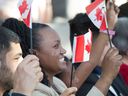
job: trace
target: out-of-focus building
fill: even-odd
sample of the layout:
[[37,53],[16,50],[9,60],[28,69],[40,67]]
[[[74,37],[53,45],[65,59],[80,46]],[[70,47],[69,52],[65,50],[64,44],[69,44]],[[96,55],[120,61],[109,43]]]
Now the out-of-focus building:
[[[34,22],[38,22],[43,23],[43,22],[47,23],[45,22],[50,22],[52,18],[52,11],[51,0],[33,0],[32,7],[32,17]],[[5,19],[9,17],[19,18],[18,19],[21,17],[17,6],[18,0],[0,0],[0,19]]]
[[[50,24],[59,34],[61,38],[63,47],[67,50],[67,54],[66,54],[69,58],[71,55],[71,51],[69,37],[69,27],[68,20],[72,18],[77,14],[83,12],[81,13],[85,13],[85,7],[90,4],[90,0],[33,0],[32,7],[32,17],[34,22],[45,23],[46,23]],[[21,17],[19,11],[17,7],[18,0],[0,0],[0,19],[3,20],[4,20],[9,17],[19,18]],[[128,0],[115,0],[117,5],[119,5],[123,4]],[[51,22],[52,20],[54,22]],[[49,22],[50,22],[52,23],[47,23]]]

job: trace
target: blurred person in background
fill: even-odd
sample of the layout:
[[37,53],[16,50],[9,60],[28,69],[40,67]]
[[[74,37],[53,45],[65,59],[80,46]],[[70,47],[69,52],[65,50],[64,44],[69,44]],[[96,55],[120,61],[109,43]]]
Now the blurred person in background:
[[115,28],[114,28],[117,33],[116,34],[113,38],[112,41],[115,47],[119,49],[120,53],[123,57],[123,64],[122,64],[120,69],[120,73],[123,77],[123,78],[125,81],[128,87],[128,18],[126,17],[122,17],[120,18],[119,18],[118,22],[116,24]]

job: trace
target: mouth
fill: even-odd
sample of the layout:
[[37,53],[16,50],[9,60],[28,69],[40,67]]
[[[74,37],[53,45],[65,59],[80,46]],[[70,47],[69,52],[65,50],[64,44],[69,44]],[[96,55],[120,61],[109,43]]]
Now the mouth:
[[59,59],[59,63],[60,61],[63,65],[65,62],[66,65],[66,62],[64,60],[64,58],[60,58],[62,59]]

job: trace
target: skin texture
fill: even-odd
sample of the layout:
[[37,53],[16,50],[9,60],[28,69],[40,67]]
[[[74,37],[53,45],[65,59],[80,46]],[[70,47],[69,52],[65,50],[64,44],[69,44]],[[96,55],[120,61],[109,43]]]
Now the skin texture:
[[9,51],[7,52],[3,59],[3,64],[1,64],[0,69],[1,69],[0,72],[0,79],[1,83],[0,81],[1,88],[0,89],[3,91],[1,93],[3,94],[4,91],[7,90],[11,89],[13,86],[13,76],[16,69],[19,64],[20,61],[21,63],[22,57],[22,52],[20,46],[20,44],[19,43],[15,43],[11,42]]
[[[29,55],[24,58],[24,59],[19,65],[14,75],[14,81],[13,92],[16,92],[24,94],[28,96],[31,96],[33,91],[38,83],[40,82],[38,81],[41,81],[43,77],[43,72],[42,74],[41,69],[39,65],[39,59],[34,55]],[[22,71],[22,75],[21,73]]]
[[[62,71],[66,68],[66,62],[64,60],[64,55],[66,52],[64,48],[62,47],[61,42],[61,41],[58,35],[54,30],[49,27],[42,29],[39,30],[38,35],[40,36],[39,39],[40,37],[39,45],[40,43],[38,50],[36,50],[36,54],[38,58],[39,56],[41,66],[44,71],[48,77],[49,83],[50,81],[50,86],[52,86],[53,80],[53,76]],[[74,96],[74,94],[77,90],[77,88],[72,87],[67,89],[60,95],[63,96]]]
[[8,51],[3,59],[5,63],[4,62],[1,66],[0,74],[0,78],[1,82],[0,83],[1,87],[0,88],[0,92],[1,96],[3,96],[4,91],[8,90],[13,88],[13,92],[20,93],[28,96],[32,96],[31,95],[37,84],[38,83],[40,82],[43,77],[43,72],[42,74],[41,69],[39,65],[39,60],[36,56],[32,55],[26,56],[23,60],[22,55],[22,53],[21,48],[19,43],[15,43],[11,42],[9,51]]
[[[117,49],[113,48],[109,48],[108,51],[107,51],[102,63],[101,68],[102,66],[102,72],[101,77],[97,82],[95,86],[99,89],[100,89],[101,92],[105,94],[103,95],[106,95],[110,86],[112,83],[112,82],[116,77],[119,71],[120,67],[120,66],[122,63],[122,57],[123,56],[119,55],[119,51]],[[102,85],[104,86],[101,86]]]
[[[39,33],[39,34],[42,38],[40,39],[40,43],[39,50],[37,50],[37,53],[36,51],[38,57],[40,58],[40,62],[42,67],[45,71],[49,78],[50,77],[52,76],[52,77],[56,74],[60,72],[64,69],[66,68],[66,62],[64,60],[64,55],[66,52],[61,45],[61,42],[59,37],[57,33],[53,30],[49,28],[45,28],[47,29],[41,29]],[[50,78],[49,80],[51,81]]]
[[6,63],[9,69],[14,73],[15,72],[17,67],[22,60],[23,60],[22,55],[22,51],[19,43],[11,43],[11,48],[9,52],[7,52],[6,57]]

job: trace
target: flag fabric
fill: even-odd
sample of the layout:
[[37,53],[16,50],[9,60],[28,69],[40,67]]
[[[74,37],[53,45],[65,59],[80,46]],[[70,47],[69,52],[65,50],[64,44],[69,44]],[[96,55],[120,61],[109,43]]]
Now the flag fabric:
[[86,12],[88,16],[95,26],[101,30],[106,30],[108,27],[107,28],[108,24],[107,26],[106,15],[106,11],[105,0],[95,0],[95,1],[86,7]]
[[92,33],[90,30],[89,32],[83,35],[77,36],[74,37],[73,50],[72,64],[73,63],[84,62],[89,60],[90,56],[91,47],[92,43]]
[[30,28],[32,27],[31,23],[32,25],[31,14],[31,5],[33,0],[19,0],[18,4],[18,8],[20,12],[22,18],[25,24]]

